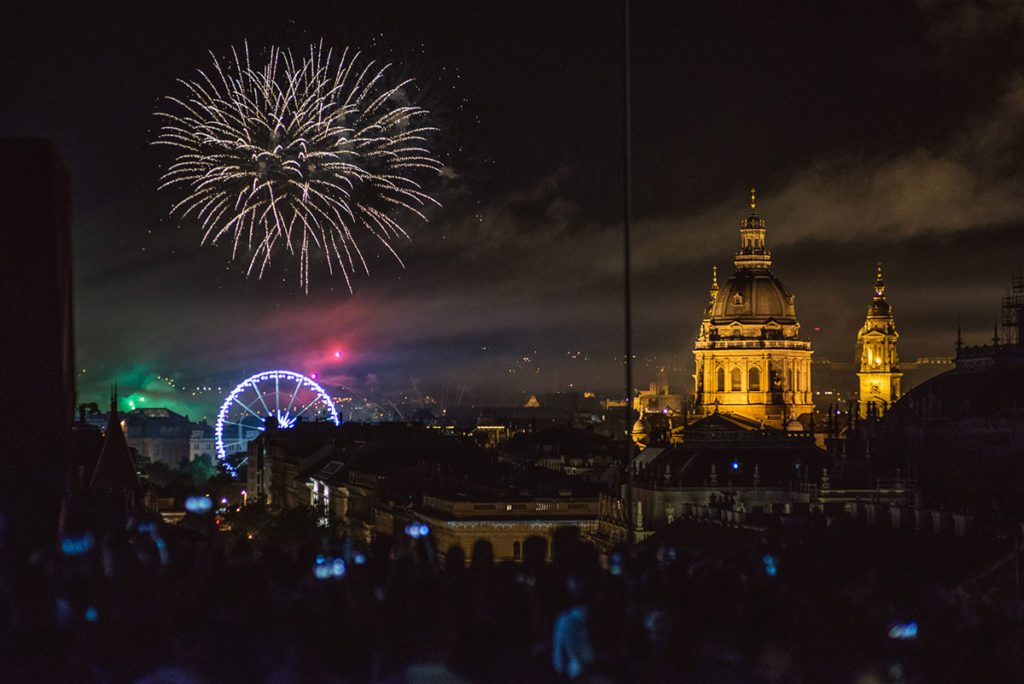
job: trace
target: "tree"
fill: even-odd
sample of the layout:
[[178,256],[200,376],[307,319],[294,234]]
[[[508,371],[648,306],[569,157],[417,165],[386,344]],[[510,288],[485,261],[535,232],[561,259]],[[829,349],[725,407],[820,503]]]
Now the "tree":
[[217,474],[217,465],[209,455],[203,454],[197,457],[191,462],[184,465],[183,469],[191,478],[196,485],[203,485]]

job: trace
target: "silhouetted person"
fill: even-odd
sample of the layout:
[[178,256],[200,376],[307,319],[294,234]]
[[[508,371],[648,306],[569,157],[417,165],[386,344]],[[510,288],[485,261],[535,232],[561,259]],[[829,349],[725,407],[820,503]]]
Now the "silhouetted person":
[[573,571],[568,576],[566,584],[570,607],[558,615],[554,628],[552,650],[552,667],[557,673],[572,679],[576,679],[585,674],[594,662],[596,655],[592,644],[588,622],[589,612],[587,601],[592,590],[587,574]]

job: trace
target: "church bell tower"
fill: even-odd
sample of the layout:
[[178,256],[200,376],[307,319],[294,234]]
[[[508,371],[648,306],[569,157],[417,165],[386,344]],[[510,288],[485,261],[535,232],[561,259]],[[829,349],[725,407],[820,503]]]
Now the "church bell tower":
[[882,416],[901,395],[900,388],[901,374],[897,352],[898,336],[891,307],[885,298],[885,286],[880,262],[877,267],[873,301],[869,307],[865,323],[858,334],[857,343],[859,390],[859,414],[862,419],[871,415]]

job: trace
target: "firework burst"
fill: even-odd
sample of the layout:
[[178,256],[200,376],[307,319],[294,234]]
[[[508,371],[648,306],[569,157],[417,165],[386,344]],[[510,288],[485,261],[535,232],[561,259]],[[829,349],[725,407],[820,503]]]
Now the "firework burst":
[[359,270],[370,273],[360,242],[374,239],[402,263],[391,242],[409,236],[398,220],[410,214],[424,220],[423,207],[438,203],[424,191],[420,181],[425,174],[437,174],[442,166],[427,147],[434,129],[424,123],[427,111],[409,102],[407,92],[411,79],[393,85],[386,77],[391,65],[362,60],[360,54],[346,49],[337,58],[321,44],[311,46],[308,54],[297,59],[290,51],[271,47],[264,62],[254,65],[247,45],[223,63],[212,54],[213,71],[199,70],[196,80],[179,80],[186,92],[182,97],[166,97],[170,111],[157,111],[163,123],[154,144],[172,146],[178,155],[162,177],[161,187],[183,190],[186,196],[171,207],[171,215],[197,220],[203,229],[202,243],[216,244],[227,236],[232,241],[232,260],[244,254],[249,258],[247,273],[262,277],[274,254],[298,255],[300,286],[309,291],[311,254],[321,253],[331,274],[340,271],[351,293],[351,275]]

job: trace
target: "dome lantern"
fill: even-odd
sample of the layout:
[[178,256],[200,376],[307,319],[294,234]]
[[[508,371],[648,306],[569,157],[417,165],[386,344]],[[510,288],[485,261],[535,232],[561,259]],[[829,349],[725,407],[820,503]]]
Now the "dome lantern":
[[771,255],[765,245],[766,222],[756,215],[756,189],[751,187],[750,215],[741,220],[741,249],[736,253],[735,262],[736,269],[768,269],[771,265]]

